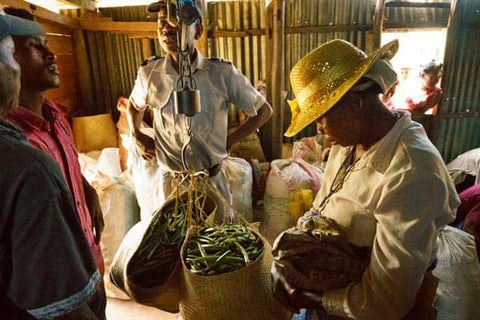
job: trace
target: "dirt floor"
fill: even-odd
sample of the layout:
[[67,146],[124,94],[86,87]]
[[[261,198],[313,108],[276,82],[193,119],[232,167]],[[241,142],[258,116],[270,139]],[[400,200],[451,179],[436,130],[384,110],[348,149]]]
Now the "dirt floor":
[[113,298],[108,298],[106,312],[107,316],[107,320],[177,320],[181,319],[179,315],[173,314],[154,308],[142,305],[130,300],[125,300]]

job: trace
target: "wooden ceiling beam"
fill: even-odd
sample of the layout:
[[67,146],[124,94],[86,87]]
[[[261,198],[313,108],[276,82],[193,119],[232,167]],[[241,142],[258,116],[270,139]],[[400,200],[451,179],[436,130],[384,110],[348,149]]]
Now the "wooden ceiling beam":
[[33,14],[37,17],[74,29],[80,28],[80,23],[77,19],[73,18],[53,12],[38,6],[36,6],[22,0],[0,0],[0,5],[13,7],[27,10]]

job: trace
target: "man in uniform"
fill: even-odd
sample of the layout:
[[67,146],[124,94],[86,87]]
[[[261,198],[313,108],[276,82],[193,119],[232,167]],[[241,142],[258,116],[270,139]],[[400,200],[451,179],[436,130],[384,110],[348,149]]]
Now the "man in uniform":
[[[231,195],[227,180],[221,170],[221,163],[227,156],[227,151],[230,146],[261,126],[272,116],[272,109],[260,92],[255,89],[244,75],[229,62],[219,59],[204,58],[194,46],[196,40],[200,38],[203,31],[201,20],[200,1],[196,0],[193,6],[198,12],[198,19],[193,23],[185,27],[184,32],[191,64],[191,74],[200,92],[201,112],[195,114],[191,119],[192,139],[186,148],[185,157],[188,168],[195,171],[208,170],[210,183],[217,188],[226,200],[231,202]],[[166,57],[153,57],[144,62],[139,69],[136,81],[128,103],[128,118],[134,140],[141,155],[146,159],[151,159],[156,156],[160,169],[169,172],[181,171],[185,169],[182,159],[182,148],[189,138],[187,130],[187,116],[175,113],[174,92],[179,75],[179,56],[177,40],[177,27],[173,27],[169,22],[166,0],[149,4],[148,11],[158,13],[158,35],[161,46],[166,52]],[[245,112],[249,119],[236,130],[227,135],[228,118],[227,120],[229,102]],[[139,130],[147,107],[154,109],[154,139]],[[166,175],[163,184],[163,194],[168,197],[173,188],[171,179]]]

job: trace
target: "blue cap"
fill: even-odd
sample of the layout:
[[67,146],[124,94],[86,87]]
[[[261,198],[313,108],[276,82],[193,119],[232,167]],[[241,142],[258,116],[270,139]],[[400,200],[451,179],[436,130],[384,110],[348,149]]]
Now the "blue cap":
[[35,22],[7,14],[0,7],[0,41],[6,37],[10,35],[19,35],[28,36],[40,34],[43,32],[42,26]]

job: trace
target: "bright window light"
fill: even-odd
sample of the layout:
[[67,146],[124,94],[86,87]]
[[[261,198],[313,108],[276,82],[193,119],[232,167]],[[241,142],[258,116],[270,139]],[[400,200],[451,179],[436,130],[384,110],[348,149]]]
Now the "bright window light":
[[131,6],[136,6],[147,5],[153,2],[155,2],[155,0],[97,0],[97,4],[95,5],[99,8],[104,7],[112,7]]
[[[399,84],[391,102],[396,106],[400,106],[405,104],[405,97],[412,97],[412,93],[418,92],[422,85],[420,76],[421,66],[433,60],[439,63],[443,63],[446,40],[446,34],[447,28],[424,31],[392,32],[382,32],[382,45],[395,39],[399,39],[399,49],[397,53],[391,61],[392,65],[399,75]],[[431,113],[430,109],[427,113]]]
[[68,4],[64,2],[57,0],[24,0],[27,2],[32,4],[46,9],[57,13],[61,10],[64,9],[74,9],[79,7],[72,4]]

